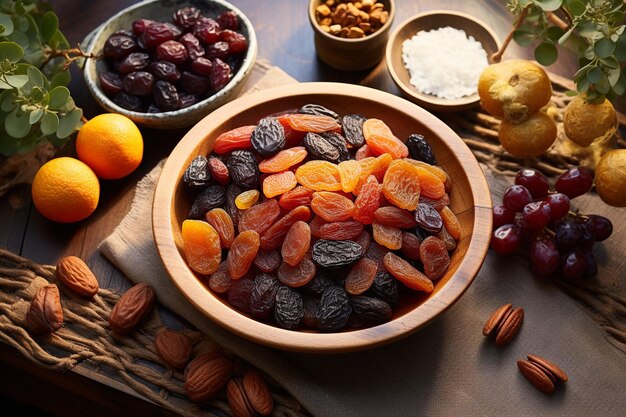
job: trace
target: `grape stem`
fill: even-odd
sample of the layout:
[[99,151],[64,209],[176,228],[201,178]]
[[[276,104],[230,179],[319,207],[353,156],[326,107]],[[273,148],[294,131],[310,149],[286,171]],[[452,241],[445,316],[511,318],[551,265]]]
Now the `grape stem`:
[[522,10],[510,31],[501,46],[497,52],[491,55],[490,61],[497,63],[501,61],[502,57],[511,41],[513,37],[514,32],[520,28],[523,23],[529,12],[530,7],[528,6]]
[[44,51],[46,58],[42,65],[42,67],[46,65],[49,61],[57,57],[64,57],[66,62],[63,65],[63,69],[67,70],[72,63],[79,60],[83,58],[92,59],[100,59],[100,56],[92,53],[88,53],[81,48],[79,43],[76,48],[64,49],[57,50],[46,47]]

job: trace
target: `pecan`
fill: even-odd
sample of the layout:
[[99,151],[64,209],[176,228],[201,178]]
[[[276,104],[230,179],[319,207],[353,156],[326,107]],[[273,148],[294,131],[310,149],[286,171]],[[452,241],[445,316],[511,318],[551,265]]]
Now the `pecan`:
[[265,416],[271,414],[273,407],[273,400],[269,389],[263,377],[256,370],[248,370],[243,378],[234,378],[229,381],[227,387],[227,399],[235,417],[248,417]]
[[558,383],[564,383],[568,381],[568,375],[563,371],[556,365],[550,361],[544,358],[540,357],[536,355],[527,355],[528,360],[536,364],[541,366],[549,372],[554,376]]
[[179,332],[171,330],[165,330],[158,333],[155,339],[155,346],[159,355],[168,366],[174,369],[183,369],[189,360],[192,352],[192,343],[189,337]]
[[568,378],[566,374],[556,365],[550,361],[535,355],[527,355],[528,360],[521,360],[517,361],[518,368],[524,377],[542,392],[550,394],[561,384],[567,382]]
[[519,307],[514,309],[511,304],[505,304],[497,309],[489,318],[483,328],[483,335],[488,336],[494,333],[496,345],[501,346],[509,343],[519,331],[523,323],[524,312],[523,308]]
[[220,355],[209,354],[197,357],[189,363],[185,372],[185,382],[184,386],[186,394],[191,400],[201,402],[207,401],[220,391],[226,384],[230,377],[233,367],[232,361]]
[[97,292],[99,288],[99,284],[94,274],[83,260],[75,256],[67,256],[59,261],[56,270],[56,274],[59,279],[64,285],[77,294],[86,298],[92,298]]
[[59,291],[57,286],[53,284],[49,284],[40,288],[32,301],[28,312],[25,319],[26,328],[32,333],[37,334],[48,334],[53,332],[61,327],[63,323],[63,312],[61,304]]
[[124,293],[112,310],[109,319],[109,325],[112,331],[120,336],[128,333],[135,329],[150,312],[155,302],[155,293],[152,287],[148,284],[142,283],[134,286]]

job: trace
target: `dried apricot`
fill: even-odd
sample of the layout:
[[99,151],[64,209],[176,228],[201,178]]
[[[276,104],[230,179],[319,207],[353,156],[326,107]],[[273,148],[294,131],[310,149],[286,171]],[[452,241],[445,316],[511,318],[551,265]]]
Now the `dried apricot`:
[[255,259],[260,246],[260,238],[258,233],[253,230],[247,230],[238,235],[233,242],[227,256],[227,264],[230,275],[233,280],[238,280],[246,274]]
[[288,125],[296,131],[300,131],[318,133],[329,131],[334,131],[341,132],[341,127],[337,121],[333,118],[328,116],[293,113],[278,116],[278,119],[283,126]]
[[389,252],[384,256],[383,261],[385,269],[399,281],[407,287],[414,290],[430,293],[434,290],[434,286],[431,280],[427,278],[424,274],[414,267],[409,263],[393,253]]
[[353,191],[357,185],[361,175],[362,171],[361,166],[358,161],[352,160],[348,160],[339,163],[338,168],[342,190],[349,193]]
[[347,293],[351,295],[360,295],[369,289],[372,285],[378,271],[377,263],[370,259],[362,258],[353,265],[350,270],[345,281],[344,286]]
[[369,157],[371,157],[375,156],[371,151],[371,149],[365,144],[359,148],[355,154],[355,160],[359,161],[360,160]]
[[374,240],[378,243],[392,250],[396,250],[402,248],[402,234],[401,230],[397,228],[384,225],[375,221],[372,223],[373,235]]
[[346,220],[352,217],[354,210],[354,203],[348,198],[336,193],[325,191],[319,191],[314,193],[311,203],[311,208],[315,214],[319,216],[327,222],[342,221]]
[[301,147],[295,147],[282,150],[272,157],[264,160],[259,163],[259,170],[264,173],[278,173],[284,171],[301,162],[306,158],[307,152],[305,148],[300,146]]
[[287,233],[284,241],[282,245],[281,253],[283,261],[288,265],[295,266],[300,263],[310,248],[311,236],[311,230],[309,224],[303,221],[297,221],[292,224]]
[[278,269],[277,276],[281,283],[290,287],[300,287],[307,284],[315,275],[316,271],[316,267],[313,261],[308,256],[303,258],[301,262],[293,266],[283,262]]
[[205,275],[211,274],[217,270],[221,261],[221,255],[220,238],[217,232],[209,223],[199,220],[188,220],[183,221],[182,228],[183,251],[188,264],[191,269],[196,272]]
[[245,210],[253,206],[258,200],[260,194],[258,190],[252,189],[254,190],[248,190],[238,195],[235,199],[235,204],[239,210]]
[[295,175],[292,171],[285,171],[281,173],[269,175],[263,182],[263,191],[264,195],[268,198],[272,198],[280,195],[296,187],[297,183]]
[[450,265],[450,259],[444,242],[440,239],[434,236],[429,236],[421,243],[419,251],[420,253],[420,259],[424,267],[424,272],[427,277],[432,280],[439,280],[446,272]]
[[310,205],[314,191],[310,189],[303,186],[296,186],[295,188],[281,195],[279,200],[279,204],[282,209],[287,210],[291,210],[299,206],[306,206]]
[[316,191],[336,191],[341,190],[341,185],[338,167],[334,164],[327,161],[314,160],[299,166],[295,173],[297,182],[306,187]]
[[445,171],[441,168],[437,166],[429,164],[425,162],[409,158],[405,159],[411,163],[419,167],[428,171],[434,175],[436,175],[441,181],[445,183],[449,177]]
[[363,124],[363,132],[367,146],[376,155],[380,155],[384,153],[388,153],[395,159],[406,158],[409,154],[407,146],[394,135],[389,127],[380,119],[367,119]]
[[402,231],[402,247],[399,249],[406,259],[415,260],[419,260],[420,258],[419,247],[420,249],[421,240],[414,234],[407,232]]
[[215,157],[210,157],[208,160],[208,164],[210,169],[212,178],[219,184],[224,185],[228,185],[230,182],[230,177],[228,169],[224,162],[219,159]]
[[362,188],[360,193],[355,200],[354,204],[355,208],[353,218],[364,224],[371,224],[374,219],[374,214],[380,204],[380,190],[378,182],[375,177],[371,174]]
[[375,220],[379,223],[389,226],[404,229],[415,227],[417,224],[413,213],[409,211],[393,206],[385,206],[377,209],[374,213]]
[[439,213],[442,219],[444,227],[447,231],[455,240],[459,240],[461,236],[461,225],[457,217],[454,213],[450,208],[446,206]]
[[354,220],[349,220],[337,222],[326,222],[317,215],[310,223],[311,233],[317,238],[329,240],[345,240],[356,239],[363,231],[363,225],[361,222]]
[[251,140],[251,136],[256,127],[255,125],[249,125],[236,128],[221,134],[215,140],[213,144],[213,152],[220,154],[223,154],[235,150],[248,149],[252,149]]
[[243,213],[239,221],[238,227],[240,233],[249,230],[253,230],[260,234],[262,234],[271,227],[273,223],[277,220],[280,214],[280,207],[275,199],[271,199],[253,206]]
[[393,160],[392,156],[388,153],[383,153],[374,159],[373,164],[371,168],[370,174],[375,176],[379,183],[382,183],[386,172]]
[[234,225],[230,216],[226,211],[220,208],[215,208],[206,213],[206,221],[216,230],[219,236],[222,248],[229,248],[234,240],[235,234]]
[[412,211],[416,209],[419,202],[420,190],[420,181],[418,172],[418,168],[405,160],[394,160],[385,173],[383,184],[383,193],[387,200],[398,207]]
[[281,262],[281,257],[280,253],[276,250],[267,251],[263,250],[259,250],[255,259],[253,262],[255,267],[263,272],[268,273],[273,271],[278,268]]
[[286,235],[294,222],[301,221],[307,222],[310,217],[310,209],[305,206],[298,206],[292,210],[270,227],[261,237],[261,248],[264,250],[271,250],[279,248],[282,244]]
[[419,177],[420,195],[433,199],[437,199],[442,198],[445,194],[445,188],[444,183],[438,176],[434,174],[430,171],[422,167],[416,166],[417,172],[418,177]]

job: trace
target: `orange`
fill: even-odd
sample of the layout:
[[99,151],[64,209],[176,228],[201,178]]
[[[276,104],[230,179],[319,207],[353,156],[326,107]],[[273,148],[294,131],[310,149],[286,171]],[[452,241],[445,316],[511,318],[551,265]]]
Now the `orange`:
[[606,99],[600,104],[593,104],[586,102],[585,95],[577,95],[568,105],[564,113],[563,125],[566,136],[573,142],[582,147],[587,147],[595,142],[600,142],[612,136],[617,129],[617,116],[613,106],[610,101]]
[[84,163],[74,158],[63,157],[50,160],[40,168],[34,179],[31,190],[33,202],[38,211],[45,217],[56,222],[67,223],[76,222],[84,219],[94,212],[99,201],[100,187],[98,179],[92,170]]
[[508,120],[515,123],[520,123],[526,120],[533,114],[537,112],[550,101],[552,92],[551,83],[547,73],[538,65],[526,60],[515,59],[503,61],[499,63],[491,65],[484,70],[479,78],[478,91],[483,108],[495,117]]
[[549,116],[542,112],[534,113],[528,120],[518,124],[515,124],[505,119],[501,124],[498,133],[499,140],[504,149],[512,155],[519,158],[529,158],[536,157],[546,152],[555,141],[557,136],[557,128],[554,122]]
[[126,176],[135,170],[141,162],[143,154],[143,138],[137,126],[127,116],[111,113],[95,116],[81,127],[77,136],[76,149],[79,159],[91,167],[98,177],[104,179],[118,179]]

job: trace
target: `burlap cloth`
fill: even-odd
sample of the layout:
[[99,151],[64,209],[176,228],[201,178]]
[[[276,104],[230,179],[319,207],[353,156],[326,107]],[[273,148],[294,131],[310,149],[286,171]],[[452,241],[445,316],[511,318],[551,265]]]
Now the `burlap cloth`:
[[[151,207],[154,189],[162,167],[161,163],[139,183],[130,212],[113,234],[101,245],[101,252],[134,282],[148,282],[154,286],[162,304],[186,319],[198,329],[233,352],[266,372],[291,393],[312,413],[319,416],[441,416],[464,415],[522,416],[535,415],[568,416],[626,416],[626,322],[624,242],[626,238],[626,226],[616,217],[624,215],[621,211],[608,208],[595,196],[581,197],[577,203],[582,212],[605,214],[612,218],[615,228],[613,236],[595,249],[600,261],[599,277],[591,283],[575,285],[534,279],[526,259],[520,256],[500,257],[490,251],[482,268],[472,286],[452,308],[425,328],[402,340],[376,349],[344,354],[318,355],[287,352],[269,348],[247,341],[219,327],[198,312],[174,287],[162,265],[154,244],[151,225]],[[538,354],[556,362],[569,375],[570,381],[552,396],[542,394],[526,381],[518,370],[515,362],[528,354]],[[480,333],[485,321],[496,307],[508,302],[525,308],[525,322],[516,339],[506,347],[497,347]],[[494,176],[486,169],[494,200],[498,201],[511,180],[500,175]]]

